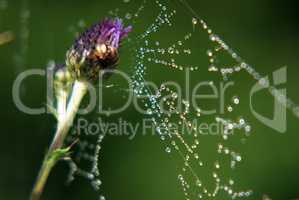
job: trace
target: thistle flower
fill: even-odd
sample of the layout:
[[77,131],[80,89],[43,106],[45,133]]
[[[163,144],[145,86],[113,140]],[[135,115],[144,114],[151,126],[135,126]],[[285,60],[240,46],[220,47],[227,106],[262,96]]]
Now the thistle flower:
[[30,197],[31,200],[39,200],[48,177],[52,169],[59,160],[68,158],[70,151],[70,147],[63,148],[64,141],[73,123],[81,102],[85,95],[88,89],[88,81],[95,82],[99,77],[99,73],[107,69],[113,69],[117,64],[119,57],[118,50],[122,39],[124,39],[132,29],[131,26],[125,27],[120,19],[111,20],[106,18],[104,21],[93,26],[78,37],[73,45],[67,52],[65,65],[56,65],[54,70],[55,74],[55,79],[54,83],[56,93],[57,107],[53,109],[54,112],[57,116],[57,129],[53,140],[45,157],[40,171]]
[[122,39],[124,39],[132,29],[132,26],[125,27],[120,19],[106,19],[99,23],[94,25],[83,33],[78,37],[73,45],[67,53],[66,58],[66,64],[73,77],[76,79],[84,79],[88,81],[96,81],[99,77],[99,72],[102,70],[115,68],[119,58],[118,51]]

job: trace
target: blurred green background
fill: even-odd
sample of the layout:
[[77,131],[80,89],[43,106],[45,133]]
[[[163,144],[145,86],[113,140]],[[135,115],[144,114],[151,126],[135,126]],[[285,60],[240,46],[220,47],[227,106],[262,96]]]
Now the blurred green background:
[[[49,144],[55,129],[55,121],[51,115],[27,115],[18,110],[12,100],[12,85],[17,75],[24,70],[35,68],[44,69],[49,60],[63,61],[66,51],[71,45],[74,39],[71,29],[83,18],[88,26],[107,16],[108,11],[119,7],[121,13],[132,12],[140,6],[141,1],[132,1],[128,4],[113,0],[72,1],[68,0],[44,0],[40,1],[28,0],[9,0],[0,14],[0,33],[9,30],[15,34],[15,41],[0,46],[1,82],[1,124],[0,199],[7,200],[27,199],[36,176],[46,149]],[[270,0],[259,0],[241,1],[235,0],[219,1],[188,0],[191,5],[219,35],[262,74],[269,74],[283,66],[288,66],[288,97],[299,104],[298,83],[297,77],[299,73],[298,48],[299,44],[298,3],[293,0],[280,1]],[[158,137],[149,135],[138,135],[131,141],[125,136],[107,136],[102,145],[99,162],[102,183],[101,192],[109,200],[128,199],[184,199],[177,177],[180,159],[174,153],[170,155],[165,153],[164,146]],[[257,121],[250,113],[247,100],[242,99],[236,115],[249,117],[254,132],[244,144],[238,143],[235,147],[245,159],[235,171],[234,179],[241,188],[253,189],[254,195],[249,199],[260,199],[264,193],[277,200],[289,200],[299,198],[299,161],[298,152],[299,148],[298,119],[288,112],[287,125],[288,131],[284,134],[280,134]],[[66,164],[60,162],[51,174],[42,199],[96,199],[96,194],[85,179],[79,177],[69,186],[64,186],[68,170]],[[156,40],[164,41],[179,40],[185,33],[194,31],[191,24],[185,24],[192,19],[185,10],[173,1],[169,1],[169,6],[175,6],[178,12],[172,28],[167,28],[154,36]],[[36,107],[43,106],[46,101],[46,85],[45,78],[36,77],[25,82],[22,99],[25,103]],[[189,44],[195,55],[189,59],[180,61],[200,65],[200,71],[195,75],[198,80],[208,80],[213,75],[207,72],[206,60],[198,61],[196,53],[201,53],[203,59],[206,50],[200,46],[208,39],[203,37],[197,40],[203,42]],[[154,20],[153,16],[157,8],[150,2],[146,6],[134,28],[136,34],[141,33]],[[159,82],[180,76],[180,72],[176,72],[149,65],[147,78]],[[125,112],[107,117],[102,115],[103,120],[116,121],[121,118],[134,123],[140,122],[143,116],[137,113],[132,107]],[[234,77],[238,84],[233,93],[246,95],[254,82],[248,75],[242,73]],[[273,98],[266,94],[256,98],[258,109],[271,112]],[[132,73],[133,69],[129,57],[130,45],[124,45],[123,52],[124,59],[121,65],[126,72]],[[111,88],[112,92],[108,92],[105,96],[109,103],[117,105],[121,99],[116,88]],[[216,149],[207,143],[202,154],[209,155]],[[92,119],[99,116],[94,113],[86,118]],[[24,20],[28,11],[31,16]],[[117,84],[117,79],[110,82]],[[6,4],[1,4],[3,9]],[[212,157],[207,159],[213,161]]]

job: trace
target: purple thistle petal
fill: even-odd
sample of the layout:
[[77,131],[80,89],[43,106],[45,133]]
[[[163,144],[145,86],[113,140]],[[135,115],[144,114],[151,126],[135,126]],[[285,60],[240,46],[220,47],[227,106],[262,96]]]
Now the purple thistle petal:
[[122,20],[118,18],[114,19],[105,19],[101,22],[94,25],[79,36],[76,40],[72,48],[68,51],[67,56],[67,60],[68,66],[74,73],[76,77],[80,77],[84,74],[83,76],[89,80],[96,80],[98,76],[98,72],[103,69],[112,68],[117,64],[118,60],[118,49],[122,40],[128,36],[128,33],[132,31],[132,26],[124,27]]
[[111,20],[113,19],[106,19],[101,22],[93,26],[82,34],[80,36],[76,41],[75,47],[76,46],[77,47],[81,46],[90,47],[94,46],[98,44],[105,44],[114,48],[118,48],[120,44],[121,40],[128,36],[128,33],[132,31],[132,27],[131,26],[125,27],[127,28],[124,27],[121,19],[115,18],[117,19]]

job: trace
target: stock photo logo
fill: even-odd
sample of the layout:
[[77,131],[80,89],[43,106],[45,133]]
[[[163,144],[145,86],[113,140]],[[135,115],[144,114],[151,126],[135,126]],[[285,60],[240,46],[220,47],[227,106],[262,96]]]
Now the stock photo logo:
[[[273,85],[270,84],[270,78],[271,77],[267,76],[259,80],[252,88],[250,92],[250,108],[252,113],[256,118],[258,120],[265,125],[281,133],[285,133],[287,129],[287,119],[286,115],[287,107],[286,103],[287,101],[287,92],[286,88],[281,88],[282,86],[286,85],[287,81],[287,67],[283,67],[273,72]],[[271,119],[268,118],[259,113],[255,110],[253,105],[254,103],[252,99],[255,94],[259,92],[270,92],[271,96],[272,95],[274,99],[273,112],[273,118]],[[278,86],[280,89],[277,89]]]
[[[267,76],[259,79],[249,92],[250,101],[249,105],[251,112],[255,118],[263,124],[281,133],[287,132],[287,120],[286,116],[287,108],[290,103],[287,97],[287,89],[282,87],[287,83],[287,67],[283,67],[273,72],[273,85],[270,84],[270,80],[271,76]],[[203,115],[213,115],[217,113],[217,109],[204,110],[198,106],[197,101],[203,99],[219,100],[220,107],[218,114],[224,114],[225,101],[224,101],[227,90],[236,84],[232,82],[219,83],[219,87],[207,81],[202,81],[191,87],[189,82],[185,85],[175,82],[171,82],[163,83],[164,86],[173,86],[177,89],[176,93],[176,97],[179,101],[176,105],[175,111],[180,111],[184,108],[180,107],[188,97],[183,96],[183,90],[190,90],[191,96],[190,101],[193,109],[200,110]],[[33,108],[22,102],[20,95],[23,81],[34,76],[40,76],[47,77],[48,89],[47,105],[53,105],[54,99],[54,90],[53,85],[55,77],[54,75],[55,71],[55,64],[51,64],[48,70],[32,69],[25,71],[18,75],[13,85],[12,94],[15,105],[21,111],[27,114],[37,115],[44,114],[50,111],[49,107]],[[102,99],[102,91],[99,91],[102,87],[102,79],[103,73],[98,76],[98,92],[94,85],[90,84],[89,83],[88,92],[91,98],[85,109],[79,109],[78,113],[87,114],[92,112],[96,109],[99,113],[107,115],[122,113],[126,111],[132,103],[138,113],[146,114],[150,111],[141,108],[138,104],[137,98],[131,89],[127,98],[120,108],[105,110],[101,104],[97,106],[97,102],[102,103],[98,99]],[[259,93],[270,93],[274,101],[272,118],[265,117],[254,108],[254,96]],[[133,81],[129,75],[122,71],[115,69],[113,71],[109,71],[110,75],[118,76],[128,82],[127,85],[132,85]],[[204,94],[200,94],[201,87],[209,87],[214,92],[210,95]],[[145,81],[144,85],[148,85],[157,90],[159,86],[152,82]],[[158,103],[160,105],[162,113],[168,113],[168,109],[164,109],[163,100]],[[190,80],[188,69],[185,74],[185,79]]]

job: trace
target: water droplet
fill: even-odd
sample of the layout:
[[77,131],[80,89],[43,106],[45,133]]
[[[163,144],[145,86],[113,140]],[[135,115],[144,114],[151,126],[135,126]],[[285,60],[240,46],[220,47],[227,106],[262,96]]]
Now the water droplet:
[[172,98],[176,99],[178,97],[177,93],[173,93],[172,96]]
[[233,103],[237,105],[241,102],[240,101],[238,97],[234,97],[233,99]]
[[231,130],[235,127],[234,126],[232,123],[229,123],[227,126],[228,129]]
[[196,183],[197,186],[200,187],[202,186],[202,184],[200,180],[197,180]]
[[242,117],[239,121],[240,125],[244,125],[245,123],[245,121]]
[[101,195],[99,198],[99,200],[106,200],[106,198],[105,197]]
[[166,153],[171,153],[171,148],[170,147],[166,147],[166,150],[165,148]]
[[132,18],[132,14],[131,13],[127,13],[125,16],[126,19],[131,19]]
[[215,162],[215,168],[218,169],[220,168],[220,166],[219,162]]
[[168,53],[171,54],[175,53],[174,52],[174,48],[173,47],[169,47],[168,49]]
[[240,162],[242,159],[243,158],[239,155],[236,156],[236,161]]
[[153,113],[151,109],[147,109],[146,114],[150,115],[154,114]]
[[192,24],[195,25],[199,22],[198,21],[196,18],[192,18]]
[[213,52],[210,50],[208,50],[207,53],[208,56],[211,57],[213,56]]
[[245,130],[246,132],[250,132],[251,130],[251,126],[247,125],[246,127],[245,125]]

